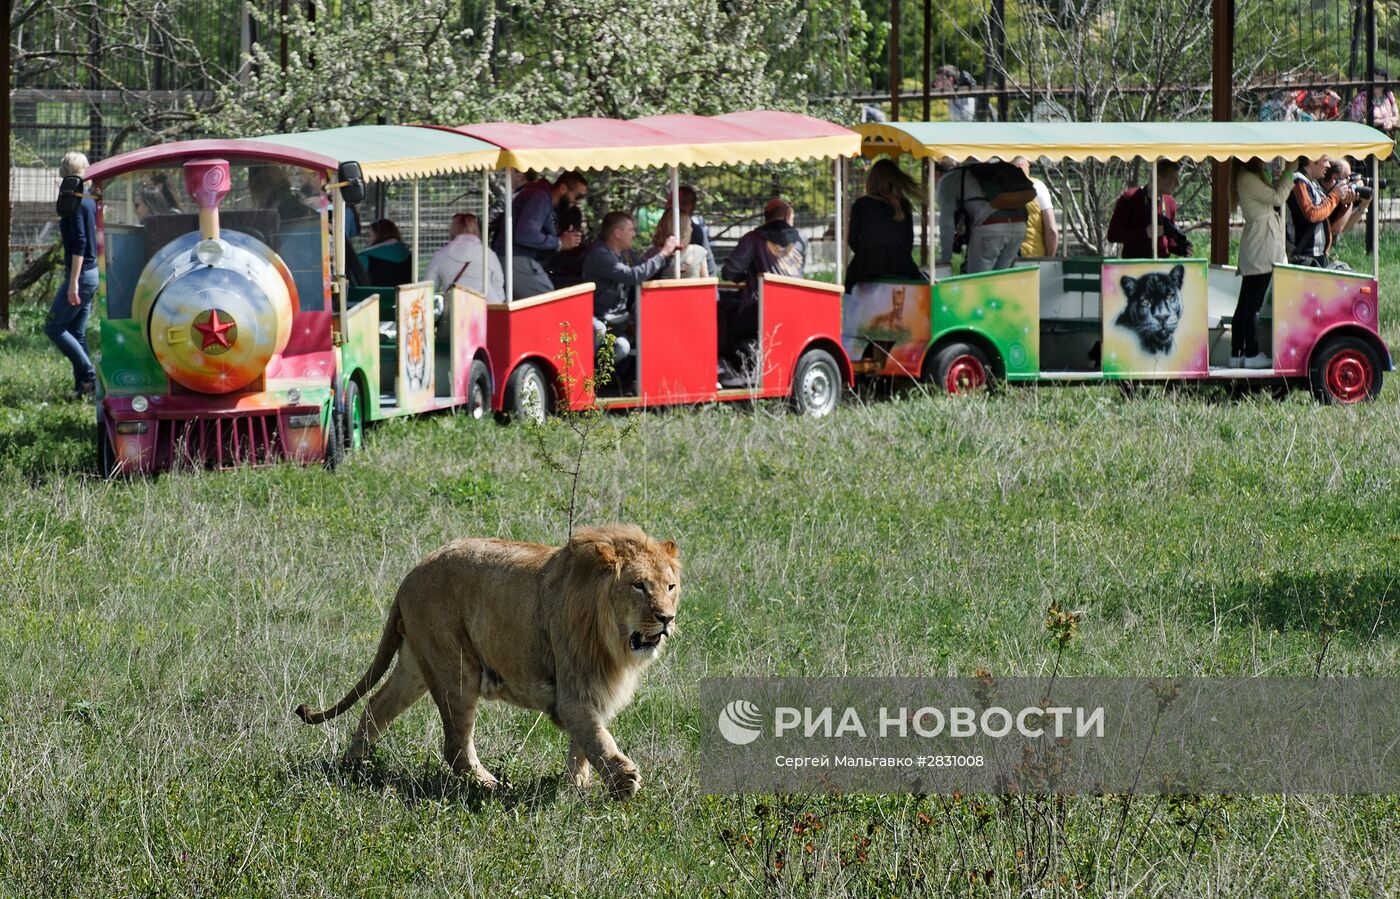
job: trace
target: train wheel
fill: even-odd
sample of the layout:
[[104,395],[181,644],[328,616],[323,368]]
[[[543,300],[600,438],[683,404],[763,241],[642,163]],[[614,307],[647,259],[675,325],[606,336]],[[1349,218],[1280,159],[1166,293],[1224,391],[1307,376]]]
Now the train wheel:
[[1338,335],[1323,342],[1313,353],[1309,371],[1310,384],[1315,397],[1324,404],[1353,404],[1372,399],[1379,394],[1382,385],[1383,373],[1378,355],[1372,346],[1363,339],[1348,335]]
[[927,373],[935,384],[947,393],[954,395],[972,393],[987,389],[991,381],[992,372],[989,360],[981,349],[971,344],[963,343],[952,343],[939,350],[932,361]]
[[115,454],[106,424],[99,418],[96,425],[97,447],[97,473],[100,478],[111,479],[116,473],[117,465]]
[[547,377],[541,367],[533,362],[523,362],[512,373],[507,383],[504,400],[505,410],[511,419],[542,424],[551,410],[552,396]]
[[364,410],[358,382],[352,379],[347,382],[343,405],[345,419],[338,431],[344,448],[357,451],[362,448],[364,436]]
[[328,417],[328,423],[323,456],[323,465],[326,470],[334,471],[343,462],[346,452],[346,445],[339,416],[336,416],[333,407],[331,413]]
[[482,419],[490,410],[491,397],[489,372],[483,360],[477,359],[472,362],[469,373],[468,390],[468,399],[465,411],[474,419]]
[[835,409],[840,399],[842,384],[840,368],[830,353],[822,349],[814,348],[804,353],[798,362],[792,385],[791,403],[796,412],[804,416],[818,418],[828,415]]

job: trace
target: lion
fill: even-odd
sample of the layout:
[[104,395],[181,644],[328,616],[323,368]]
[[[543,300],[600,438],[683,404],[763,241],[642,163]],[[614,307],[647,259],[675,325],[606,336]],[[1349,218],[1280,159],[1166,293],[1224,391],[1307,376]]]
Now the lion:
[[606,724],[630,702],[642,671],[658,658],[675,631],[681,565],[675,542],[657,542],[633,524],[580,529],[561,547],[493,539],[460,539],[426,557],[405,577],[390,608],[372,664],[357,684],[334,707],[316,712],[301,704],[294,712],[307,724],[322,723],[348,710],[378,682],[398,655],[396,670],[367,704],[345,756],[348,761],[363,760],[392,721],[426,693],[430,693],[441,715],[445,731],[444,756],[454,771],[491,790],[499,782],[480,762],[473,740],[474,719],[480,699],[498,699],[545,714],[571,737],[565,773],[578,787],[589,784],[590,766],[598,768],[613,799],[629,799],[640,787],[639,769],[617,746]]

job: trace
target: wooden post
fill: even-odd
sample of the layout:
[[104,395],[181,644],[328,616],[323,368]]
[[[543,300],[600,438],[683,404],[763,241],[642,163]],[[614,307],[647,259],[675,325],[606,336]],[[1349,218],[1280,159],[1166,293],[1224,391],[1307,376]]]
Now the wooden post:
[[[101,26],[99,19],[99,7],[94,3],[88,16],[89,68],[88,83],[89,89],[95,92],[103,87],[98,73],[102,55]],[[90,162],[98,162],[106,156],[106,133],[101,103],[89,103],[89,150],[88,155]]]
[[[992,38],[990,51],[994,54],[994,66],[989,67],[987,82],[994,81],[998,89],[997,102],[1000,121],[1006,121],[1009,113],[1009,97],[1006,91],[1005,77],[1006,53],[1005,0],[992,0]],[[990,111],[990,99],[987,105]]]
[[0,202],[3,206],[3,215],[0,219],[0,242],[6,247],[6,263],[3,284],[0,288],[0,330],[10,330],[9,303],[10,274],[9,267],[9,256],[11,197],[10,171],[11,155],[10,149],[11,105],[11,74],[10,21],[8,12],[4,21],[3,57],[5,72],[5,95],[7,99],[7,112],[3,127],[3,151],[3,173],[0,177]]
[[[1233,61],[1235,0],[1212,0],[1213,15],[1212,98],[1212,121],[1228,122],[1233,120]],[[1230,231],[1229,223],[1232,209],[1231,166],[1228,161],[1215,161],[1212,165],[1211,205],[1212,219],[1210,263],[1217,265],[1227,265],[1229,261]]]
[[[1366,17],[1367,63],[1367,82],[1365,105],[1367,112],[1367,124],[1374,128],[1375,124],[1374,117],[1375,107],[1373,95],[1377,80],[1376,68],[1377,40],[1375,17],[1375,0],[1367,0]],[[1373,191],[1377,191],[1367,212],[1367,241],[1373,252],[1373,267],[1378,274],[1379,269],[1378,246],[1379,211],[1381,200],[1379,193],[1378,164],[1376,157],[1372,156],[1370,160]]]
[[931,63],[932,21],[932,0],[924,0],[923,7],[923,44],[924,44],[922,81],[923,97],[923,121],[928,122],[931,116],[931,87],[932,67]]
[[288,65],[288,41],[286,20],[289,14],[288,0],[280,0],[278,27],[279,37],[279,59],[280,69],[284,76]]
[[900,117],[899,109],[901,70],[900,49],[900,0],[892,0],[891,5],[890,57],[889,66],[891,117],[891,121],[899,121]]

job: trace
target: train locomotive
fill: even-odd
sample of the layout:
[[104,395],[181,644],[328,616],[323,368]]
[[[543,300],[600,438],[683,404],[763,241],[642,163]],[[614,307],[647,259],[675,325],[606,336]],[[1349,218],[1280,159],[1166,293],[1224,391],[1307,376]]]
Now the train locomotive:
[[[318,271],[299,279],[271,242],[280,242],[301,256],[320,255],[325,216],[309,209],[306,224],[283,229],[275,210],[249,210],[230,215],[221,227],[220,205],[232,187],[229,163],[221,158],[185,162],[182,185],[198,210],[196,215],[171,211],[149,216],[137,224],[102,223],[103,242],[127,241],[128,253],[102,253],[104,283],[98,414],[99,469],[105,474],[156,471],[179,467],[225,467],[290,460],[335,462],[343,443],[333,406],[333,358],[330,313],[303,309],[303,295],[311,292],[315,308],[324,304]],[[120,257],[120,272],[109,264]]]

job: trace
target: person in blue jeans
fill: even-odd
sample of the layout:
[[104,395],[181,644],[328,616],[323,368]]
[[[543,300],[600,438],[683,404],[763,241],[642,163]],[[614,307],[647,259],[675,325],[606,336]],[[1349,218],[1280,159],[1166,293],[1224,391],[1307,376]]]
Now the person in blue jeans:
[[[52,303],[44,330],[47,335],[72,364],[76,394],[80,397],[95,392],[96,373],[88,353],[86,327],[99,280],[97,262],[96,206],[92,199],[82,199],[78,211],[59,220],[65,266],[65,275]],[[84,175],[89,162],[83,154],[75,151],[65,155],[60,164],[60,176]]]

